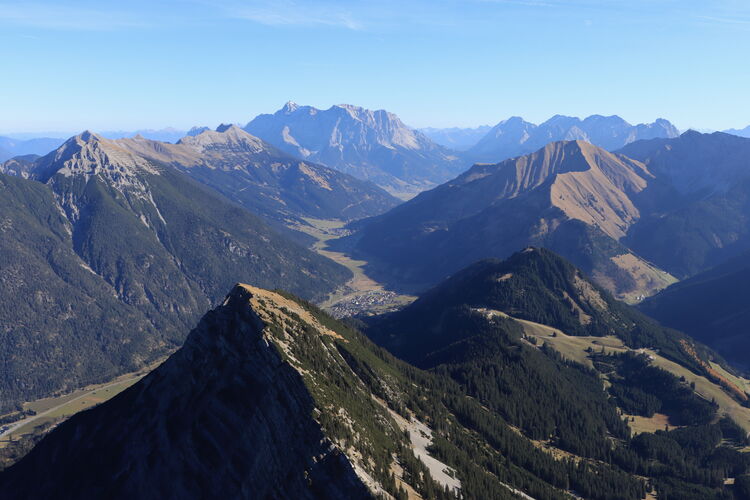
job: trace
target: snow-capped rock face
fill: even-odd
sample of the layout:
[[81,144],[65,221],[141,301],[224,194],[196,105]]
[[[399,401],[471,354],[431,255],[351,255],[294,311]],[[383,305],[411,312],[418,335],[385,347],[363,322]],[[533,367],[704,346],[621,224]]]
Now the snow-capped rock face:
[[335,105],[326,110],[319,110],[310,106],[302,106],[290,102],[274,114],[258,115],[244,129],[288,153],[298,157],[321,163],[363,179],[371,180],[393,193],[412,194],[453,177],[462,171],[465,165],[453,152],[432,142],[427,136],[406,126],[396,115],[383,110],[375,111],[347,104]]

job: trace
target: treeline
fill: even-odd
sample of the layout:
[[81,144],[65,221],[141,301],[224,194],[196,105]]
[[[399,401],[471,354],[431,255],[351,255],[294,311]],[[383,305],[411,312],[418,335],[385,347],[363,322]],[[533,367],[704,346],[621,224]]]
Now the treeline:
[[712,421],[719,407],[713,402],[708,402],[696,395],[692,387],[674,375],[658,367],[651,365],[645,354],[628,353],[597,353],[592,356],[597,368],[607,374],[611,385],[610,392],[624,412],[651,418],[657,412],[666,413],[674,425],[703,425]]
[[[516,322],[496,317],[492,320],[468,307],[445,309],[436,319],[442,329],[432,329],[437,348],[424,359],[425,363],[438,362],[427,372],[395,359],[389,352],[370,343],[363,335],[323,314],[319,320],[349,340],[335,344],[347,363],[371,391],[403,416],[409,411],[432,428],[434,440],[430,453],[454,469],[462,485],[463,498],[506,498],[515,487],[538,499],[567,498],[567,491],[592,500],[643,498],[648,491],[656,491],[661,499],[740,498],[744,478],[734,487],[723,485],[726,477],[742,477],[750,471],[750,464],[736,448],[746,445],[745,431],[726,418],[715,423],[716,406],[695,396],[689,386],[664,370],[640,372],[647,367],[644,357],[595,357],[598,366],[623,386],[632,382],[648,399],[659,400],[659,409],[690,411],[695,408],[707,408],[689,427],[631,437],[627,424],[618,412],[615,397],[606,392],[597,371],[565,360],[550,347],[535,348],[524,343]],[[529,437],[573,454],[555,456],[534,444]]]

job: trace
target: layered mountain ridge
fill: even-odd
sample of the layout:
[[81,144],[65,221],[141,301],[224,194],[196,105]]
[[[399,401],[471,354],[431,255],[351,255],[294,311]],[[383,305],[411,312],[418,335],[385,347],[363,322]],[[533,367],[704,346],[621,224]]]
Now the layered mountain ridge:
[[547,247],[569,259],[617,297],[639,301],[674,282],[707,269],[750,249],[750,171],[747,167],[750,154],[750,140],[722,133],[702,134],[690,130],[675,138],[637,141],[613,153],[581,141],[551,143],[536,152],[494,164],[477,164],[460,176],[384,214],[354,225],[359,234],[338,243],[371,263],[371,270],[393,285],[420,290],[473,261],[486,257],[504,257],[527,245]]
[[664,287],[674,280],[618,243],[642,215],[631,199],[644,190],[653,176],[643,164],[580,141],[550,143],[535,153],[493,165],[478,164],[454,180],[425,193],[384,215],[364,222],[355,250],[373,258],[374,272],[392,266],[417,283],[430,283],[475,260],[489,256],[505,257],[526,245],[547,246],[573,261],[613,293],[622,296],[651,292]]
[[[219,300],[227,288],[239,278],[271,288],[284,287],[310,299],[320,300],[352,276],[345,268],[279,235],[254,214],[176,169],[142,154],[147,147],[155,156],[171,154],[169,145],[141,139],[109,140],[87,131],[66,141],[59,149],[32,162],[27,171],[29,180],[2,175],[5,237],[0,242],[0,250],[9,264],[2,268],[2,302],[17,306],[4,308],[3,320],[9,327],[2,345],[5,367],[2,378],[3,406],[110,378],[126,370],[134,370],[179,345],[188,326],[209,306]],[[99,319],[109,309],[111,316]]]
[[[153,164],[167,165],[179,169],[263,217],[278,229],[290,221],[301,222],[303,217],[354,219],[378,214],[397,204],[397,200],[375,186],[323,166],[305,162],[292,158],[236,126],[222,126],[216,131],[204,130],[194,135],[184,137],[175,144],[149,140],[140,136],[111,140],[87,131],[69,140],[53,154],[30,164],[21,165],[24,175],[45,182],[63,161],[62,173],[81,168],[90,160],[96,164],[97,157],[104,168],[111,163],[115,172],[122,166],[123,171],[118,174],[126,176],[129,168],[149,169],[154,174]],[[84,159],[74,166],[69,157],[76,154]],[[12,171],[14,164],[8,161],[0,170]]]
[[686,278],[715,266],[750,249],[750,139],[722,133],[703,134],[690,130],[674,140],[656,139],[632,143],[618,152],[644,163],[656,179],[634,200],[643,212],[641,222],[633,228],[622,242],[638,253],[679,278]]
[[[715,405],[696,396],[688,381],[706,382],[699,361],[711,353],[611,299],[568,263],[544,249],[527,249],[504,262],[484,261],[462,271],[402,311],[374,320],[367,332],[430,372],[414,368],[372,344],[361,334],[292,295],[237,284],[219,307],[206,314],[179,351],[138,383],[107,402],[75,416],[55,428],[28,455],[0,475],[0,489],[13,498],[59,497],[158,498],[246,498],[269,497],[318,498],[568,498],[573,494],[594,500],[643,498],[648,491],[663,498],[708,499],[730,498],[743,492],[725,480],[747,473],[750,463],[736,448],[747,443],[746,431],[724,415],[726,395]],[[632,416],[652,419],[656,410],[664,412],[676,429],[631,435]],[[661,360],[675,360],[685,380],[651,364],[643,350]],[[583,342],[567,352],[576,362],[565,359],[554,350],[574,337]],[[633,384],[634,392],[623,392],[623,380]],[[583,349],[590,341],[602,350]]]

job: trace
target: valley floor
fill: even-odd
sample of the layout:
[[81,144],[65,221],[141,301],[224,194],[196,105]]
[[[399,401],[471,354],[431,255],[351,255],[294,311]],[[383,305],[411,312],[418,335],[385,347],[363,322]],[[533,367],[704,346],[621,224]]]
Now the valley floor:
[[313,247],[316,252],[344,266],[353,273],[353,278],[343,286],[330,295],[320,306],[330,312],[333,316],[338,318],[363,314],[368,315],[382,313],[400,308],[416,300],[415,296],[399,294],[389,290],[366,274],[364,267],[368,262],[353,259],[344,253],[335,251],[328,248],[328,241],[342,236],[345,231],[344,227],[346,223],[339,220],[327,220],[306,218],[307,225],[298,225],[293,228],[313,236],[317,241]]
[[32,435],[45,433],[64,420],[79,412],[106,401],[110,399],[137,382],[164,361],[166,357],[143,369],[136,372],[125,374],[105,383],[92,385],[76,390],[71,393],[57,396],[44,398],[22,404],[23,410],[33,412],[33,414],[9,424],[0,425],[0,451],[13,442]]

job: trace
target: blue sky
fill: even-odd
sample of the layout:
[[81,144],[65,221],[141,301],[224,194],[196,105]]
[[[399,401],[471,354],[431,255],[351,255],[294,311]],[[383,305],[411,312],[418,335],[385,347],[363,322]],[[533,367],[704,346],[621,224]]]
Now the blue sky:
[[338,102],[394,111],[410,126],[471,126],[493,124],[514,114],[539,123],[552,115],[619,114],[632,123],[666,117],[681,127],[720,129],[750,125],[750,3],[746,0],[551,0],[249,1],[229,0],[96,2],[0,0],[0,38],[4,46],[0,87],[0,132],[101,130],[174,127],[247,121],[259,113],[275,111],[288,100],[326,108]]

